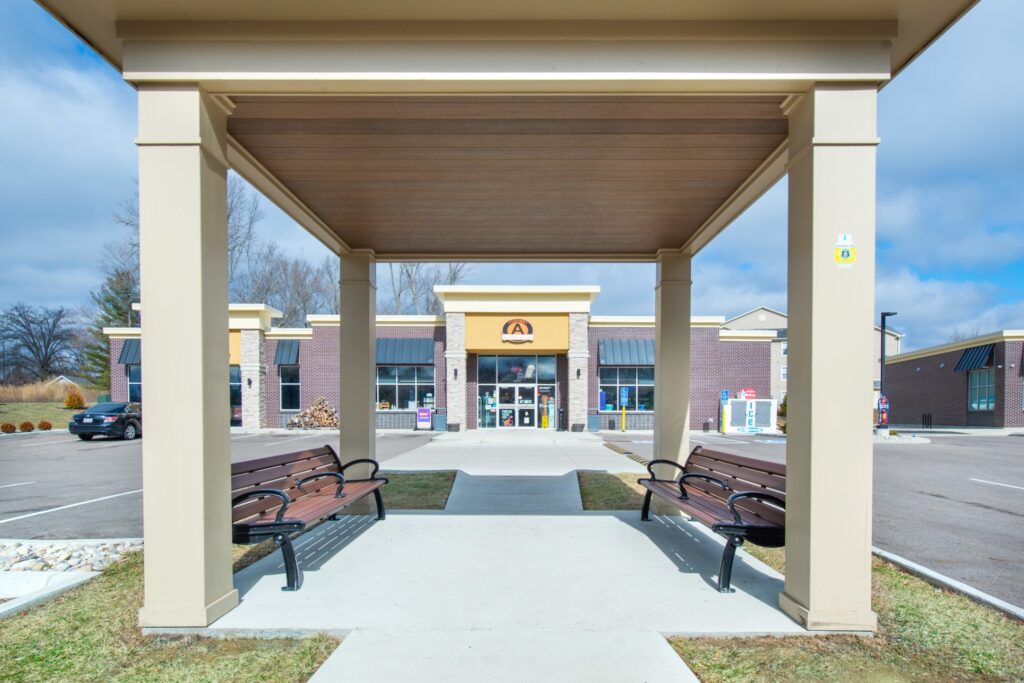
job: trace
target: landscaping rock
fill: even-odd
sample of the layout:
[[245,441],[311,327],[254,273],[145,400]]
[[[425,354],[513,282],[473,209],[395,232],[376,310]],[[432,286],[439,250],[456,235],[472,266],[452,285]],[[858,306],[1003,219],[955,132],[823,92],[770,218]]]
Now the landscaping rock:
[[143,543],[132,541],[99,542],[93,541],[58,542],[42,541],[21,542],[0,544],[0,571],[101,571],[130,551],[141,549]]

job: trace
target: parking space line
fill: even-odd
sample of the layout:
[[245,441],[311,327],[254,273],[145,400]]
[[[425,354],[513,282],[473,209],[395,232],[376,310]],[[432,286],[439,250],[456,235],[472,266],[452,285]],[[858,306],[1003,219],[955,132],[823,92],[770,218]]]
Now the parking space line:
[[20,486],[33,484],[36,482],[31,481],[27,482],[15,483],[12,484],[0,485],[0,489]]
[[999,486],[1021,490],[1024,490],[1024,487],[1020,486],[985,480],[980,479],[970,478],[970,481],[987,484]]
[[21,448],[28,447],[46,445],[60,443],[74,443],[77,441],[70,439],[63,439],[57,440],[44,442],[23,444],[19,445]]
[[123,496],[139,493],[143,490],[138,488],[137,490],[129,491],[75,503],[58,507],[0,520],[0,524],[16,521],[54,512],[64,510]]
[[261,445],[264,447],[268,447],[281,444],[288,443],[293,441],[307,439],[319,436],[315,434],[307,435],[296,437],[280,440],[276,440],[266,444]]

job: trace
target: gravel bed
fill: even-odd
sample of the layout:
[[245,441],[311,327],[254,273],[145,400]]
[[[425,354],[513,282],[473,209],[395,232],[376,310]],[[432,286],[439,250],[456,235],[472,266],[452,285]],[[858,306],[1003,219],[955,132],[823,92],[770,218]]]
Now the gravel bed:
[[20,572],[25,571],[101,571],[115,561],[121,558],[124,553],[142,548],[142,541],[18,541],[11,543],[0,543],[0,571]]

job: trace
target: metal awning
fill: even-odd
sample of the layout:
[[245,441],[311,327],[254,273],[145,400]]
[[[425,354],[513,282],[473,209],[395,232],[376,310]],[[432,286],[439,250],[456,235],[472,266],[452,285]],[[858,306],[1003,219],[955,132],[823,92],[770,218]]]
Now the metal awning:
[[376,339],[376,363],[392,365],[434,365],[434,343],[433,339],[398,338]]
[[965,372],[978,369],[985,367],[988,363],[994,348],[994,344],[988,344],[965,349],[955,369],[956,373]]
[[300,340],[280,340],[278,343],[275,356],[275,365],[294,365],[298,363],[299,355],[299,350]]
[[128,365],[141,364],[141,340],[137,339],[126,339],[122,348],[118,361],[120,365]]
[[624,340],[611,339],[599,341],[599,364],[604,365],[637,366],[655,366],[655,349],[653,340],[629,339]]

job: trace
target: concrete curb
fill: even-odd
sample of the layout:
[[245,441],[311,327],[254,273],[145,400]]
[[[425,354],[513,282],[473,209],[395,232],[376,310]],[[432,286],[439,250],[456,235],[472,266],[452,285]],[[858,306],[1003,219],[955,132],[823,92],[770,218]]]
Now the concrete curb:
[[[0,605],[0,620],[13,616],[31,608],[47,602],[70,590],[83,584],[100,574],[100,572],[50,572],[44,579],[44,587],[13,599]],[[43,572],[20,572],[25,575],[38,574],[43,574]],[[31,575],[23,578],[36,578]]]
[[993,596],[899,556],[873,546],[873,554],[936,586],[960,593],[978,603],[989,607],[1018,620],[1024,621],[1024,609]]

